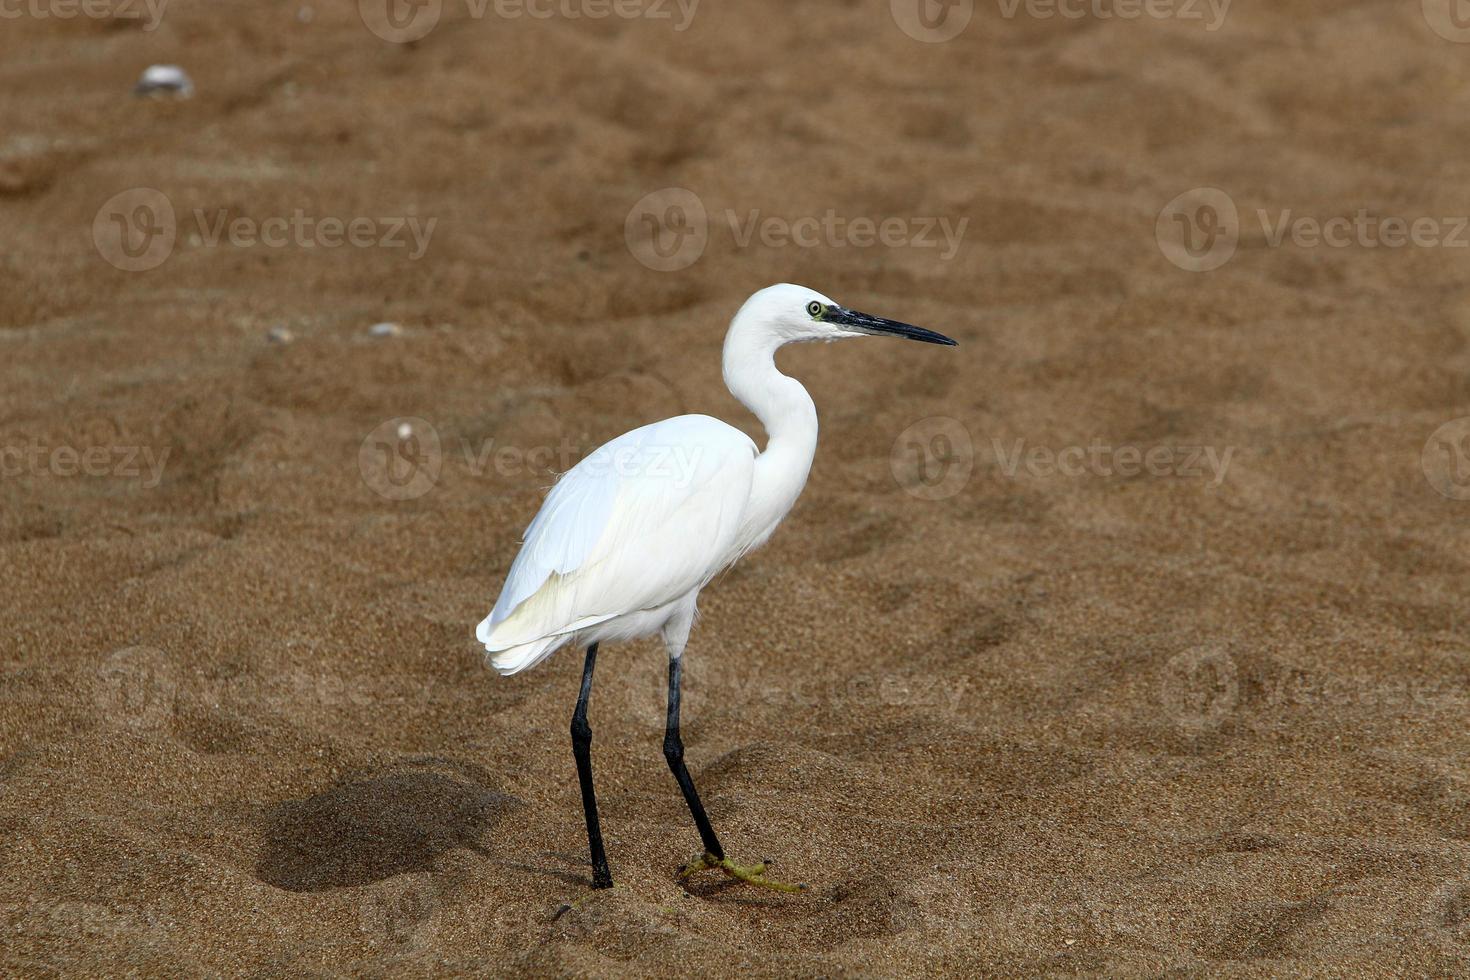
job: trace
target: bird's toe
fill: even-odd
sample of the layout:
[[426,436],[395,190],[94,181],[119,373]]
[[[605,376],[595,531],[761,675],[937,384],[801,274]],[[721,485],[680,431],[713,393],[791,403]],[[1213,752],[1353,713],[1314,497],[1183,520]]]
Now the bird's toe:
[[702,870],[719,870],[729,877],[754,886],[785,892],[797,892],[805,890],[807,886],[803,883],[786,883],[766,877],[767,867],[772,862],[768,859],[752,865],[740,865],[725,857],[717,858],[708,852],[704,852],[690,859],[680,870],[680,877],[687,878]]

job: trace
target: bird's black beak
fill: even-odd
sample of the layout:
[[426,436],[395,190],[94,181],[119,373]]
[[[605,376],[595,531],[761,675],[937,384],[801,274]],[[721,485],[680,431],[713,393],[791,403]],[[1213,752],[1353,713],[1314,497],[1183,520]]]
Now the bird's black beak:
[[956,341],[939,333],[908,324],[836,306],[830,306],[821,318],[823,321],[844,326],[862,333],[883,336],[894,336],[917,341],[948,346],[958,346]]

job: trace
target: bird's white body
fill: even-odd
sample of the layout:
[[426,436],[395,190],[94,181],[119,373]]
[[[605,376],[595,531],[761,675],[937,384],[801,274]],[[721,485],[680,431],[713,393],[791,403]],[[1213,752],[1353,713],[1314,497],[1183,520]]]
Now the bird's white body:
[[749,437],[716,419],[694,415],[665,420],[623,434],[591,454],[561,477],[528,530],[493,613],[480,625],[478,636],[492,654],[495,668],[506,675],[530,667],[567,642],[587,643],[648,635],[672,621],[691,619],[694,596],[713,574],[739,556],[747,530],[742,519],[751,490],[757,452]]
[[581,687],[570,730],[586,821],[595,889],[613,886],[600,827],[591,768],[591,731],[587,714],[599,644],[662,633],[669,655],[669,697],[663,752],[699,831],[704,850],[682,873],[714,868],[752,884],[790,891],[801,888],[766,878],[766,865],[740,866],[727,858],[686,767],[679,727],[681,659],[692,626],[698,593],[715,575],[767,540],[804,489],[816,448],[818,416],[803,385],[777,371],[773,355],[785,343],[883,334],[953,347],[955,341],[929,330],[843,308],[811,289],[783,283],[755,292],[733,318],[723,348],[723,375],[729,390],[760,419],[769,437],[763,452],[741,431],[706,415],[686,415],[643,426],[606,443],[561,477],[526,531],[496,605],[476,630],[496,671],[510,675],[535,665],[565,644],[587,645]]
[[773,362],[776,349],[793,338],[770,327],[768,292],[799,290],[798,309],[810,290],[778,286],[754,295],[732,321],[723,352],[726,385],[764,424],[770,438],[764,453],[740,430],[706,415],[678,416],[625,433],[590,454],[561,477],[527,530],[494,609],[476,630],[498,672],[511,675],[539,662],[563,645],[632,639],[661,632],[673,658],[681,655],[693,622],[697,594],[710,579],[769,538],[805,486],[816,445],[817,417],[811,398],[798,382],[780,373]]
[[672,659],[682,655],[694,617],[697,594],[714,576],[770,537],[804,488],[815,452],[818,428],[815,407],[804,387],[775,368],[774,352],[786,343],[885,334],[952,345],[954,341],[929,331],[842,308],[819,292],[783,283],[754,293],[732,319],[723,348],[723,374],[727,387],[762,423],[769,437],[764,452],[735,427],[705,415],[679,416],[633,430],[602,446],[561,477],[528,528],[497,603],[476,632],[497,671],[509,675],[531,667],[568,642],[583,645],[662,633]]

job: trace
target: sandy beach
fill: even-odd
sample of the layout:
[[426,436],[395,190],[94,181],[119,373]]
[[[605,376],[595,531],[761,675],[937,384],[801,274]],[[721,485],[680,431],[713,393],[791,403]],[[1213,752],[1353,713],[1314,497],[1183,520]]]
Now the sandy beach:
[[[1444,2],[1123,4],[961,3],[535,3],[174,3],[68,16],[64,0],[26,0],[0,32],[0,514],[0,973],[9,976],[387,976],[1454,975],[1470,970],[1470,232],[1470,34]],[[822,435],[807,490],[773,540],[706,589],[684,667],[686,760],[729,852],[810,887],[792,896],[676,873],[700,844],[661,753],[666,658],[656,640],[605,648],[592,701],[593,755],[615,890],[592,892],[568,727],[582,664],[572,649],[513,679],[487,670],[474,635],[554,474],[625,429],[679,413],[708,413],[763,437],[720,380],[722,334],[746,295],[774,282],[804,283],[856,308],[946,332],[958,349],[872,340],[786,349],[779,362],[817,401]],[[193,95],[132,93],[151,64],[181,65]]]

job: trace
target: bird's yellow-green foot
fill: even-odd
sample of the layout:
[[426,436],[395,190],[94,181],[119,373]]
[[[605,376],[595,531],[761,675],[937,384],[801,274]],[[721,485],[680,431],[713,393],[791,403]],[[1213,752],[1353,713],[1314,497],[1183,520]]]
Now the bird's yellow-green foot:
[[807,886],[803,883],[793,884],[779,881],[766,877],[769,860],[750,865],[738,865],[726,857],[717,858],[708,852],[702,852],[689,860],[680,871],[680,878],[687,878],[700,871],[707,870],[719,870],[730,877],[755,886],[786,892],[799,892],[805,890]]

